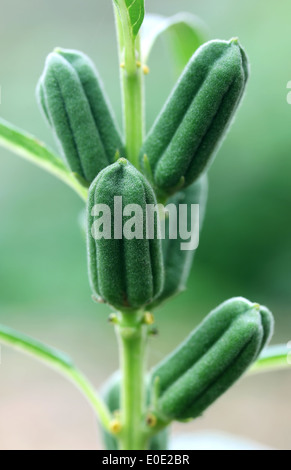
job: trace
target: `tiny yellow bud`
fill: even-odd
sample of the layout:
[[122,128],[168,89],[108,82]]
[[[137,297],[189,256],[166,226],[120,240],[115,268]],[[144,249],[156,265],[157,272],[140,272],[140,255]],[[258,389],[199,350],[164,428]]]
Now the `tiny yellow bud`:
[[155,415],[151,414],[149,414],[146,419],[146,422],[148,426],[152,428],[156,426],[157,422],[157,419]]
[[140,61],[137,61],[136,64],[138,68],[140,68],[142,64],[141,63]]
[[120,65],[120,67],[124,69],[125,68],[125,64],[123,61]]
[[116,314],[115,313],[111,313],[108,318],[108,322],[112,324],[117,324],[118,322],[118,318]]
[[144,317],[144,323],[147,325],[152,325],[154,323],[155,319],[153,314],[149,312],[145,312]]
[[117,419],[113,419],[115,420],[112,420],[109,426],[110,432],[115,435],[119,433],[121,430],[121,426],[122,428],[120,421]]
[[143,68],[143,72],[146,76],[147,75],[150,73],[150,70],[148,66],[147,65],[143,65],[142,70]]

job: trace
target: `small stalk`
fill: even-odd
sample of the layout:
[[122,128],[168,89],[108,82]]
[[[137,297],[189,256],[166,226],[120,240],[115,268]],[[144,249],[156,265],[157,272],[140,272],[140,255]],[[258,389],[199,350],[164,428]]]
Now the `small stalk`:
[[131,35],[126,12],[126,8],[121,5],[118,10],[114,5],[118,41],[119,57],[121,68],[121,79],[122,91],[123,113],[126,151],[128,160],[137,168],[139,168],[139,153],[143,142],[144,132],[144,86],[143,73],[141,65],[140,38],[139,34],[134,41]]
[[121,395],[121,421],[120,446],[121,450],[145,450],[147,447],[147,439],[144,432],[144,419],[146,408],[146,398],[145,394],[146,386],[145,382],[146,362],[147,327],[142,321],[142,314],[139,312],[135,313],[121,313],[119,323],[116,329],[119,342],[120,354],[120,366],[122,374]]

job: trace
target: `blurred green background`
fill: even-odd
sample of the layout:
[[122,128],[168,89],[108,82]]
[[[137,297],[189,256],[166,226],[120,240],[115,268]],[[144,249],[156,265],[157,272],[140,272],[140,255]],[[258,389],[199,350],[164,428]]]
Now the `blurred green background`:
[[[290,185],[291,163],[291,107],[286,103],[287,83],[291,78],[290,2],[265,0],[238,2],[227,0],[146,0],[147,11],[168,15],[183,11],[197,14],[207,25],[210,38],[228,39],[237,35],[247,51],[251,64],[251,77],[246,96],[237,118],[210,171],[210,194],[206,220],[187,291],[155,314],[161,336],[151,342],[150,364],[159,360],[181,340],[210,309],[231,296],[241,295],[269,306],[276,316],[276,333],[273,341],[286,343],[291,340],[291,250]],[[70,353],[98,386],[117,366],[117,350],[113,330],[107,323],[108,308],[93,304],[87,280],[85,246],[77,220],[83,204],[71,190],[37,168],[0,148],[0,322],[14,327]],[[0,115],[54,146],[52,137],[41,116],[35,100],[35,87],[47,54],[56,46],[80,49],[90,55],[97,65],[120,123],[121,113],[118,67],[111,0],[52,0],[48,2],[36,0],[2,0],[0,23],[0,74],[1,96]],[[0,374],[0,449],[100,449],[98,432],[90,409],[77,392],[61,378],[33,361],[2,347]],[[291,418],[290,399],[291,375],[289,371],[243,379],[199,420],[184,427],[187,432],[205,429],[218,429],[246,436],[277,448],[291,449]],[[151,73],[147,78],[147,126],[151,125],[175,81],[170,60],[163,43],[159,41],[150,60]]]

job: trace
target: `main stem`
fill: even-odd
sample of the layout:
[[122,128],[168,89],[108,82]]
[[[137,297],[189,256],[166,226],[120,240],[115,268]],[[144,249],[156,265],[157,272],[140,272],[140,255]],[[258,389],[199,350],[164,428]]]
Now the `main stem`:
[[[139,312],[128,313],[120,312],[117,329],[120,351],[120,365],[122,374],[121,393],[121,432],[118,439],[122,450],[142,450],[147,448],[147,439],[144,432],[145,428],[144,418],[146,405],[145,363],[146,353],[147,326],[142,322],[143,314]],[[126,156],[129,161],[137,168],[139,168],[139,154],[143,142],[144,130],[143,71],[141,61],[140,36],[135,37],[125,1],[120,1],[114,7],[118,40],[119,57],[121,69],[121,77]]]
[[115,5],[115,13],[119,51],[119,57],[121,68],[122,98],[123,104],[123,112],[126,152],[128,160],[137,168],[139,168],[139,153],[143,142],[144,132],[144,101],[143,72],[141,64],[140,35],[135,38],[132,37],[131,28],[128,22],[128,18],[127,9],[121,4],[118,10]]
[[117,332],[120,350],[120,366],[122,374],[121,393],[121,420],[122,430],[120,436],[120,444],[121,450],[145,450],[147,446],[147,439],[144,432],[145,426],[144,419],[146,403],[145,388],[146,354],[147,328],[142,321],[142,314],[138,312],[136,313],[121,313]]

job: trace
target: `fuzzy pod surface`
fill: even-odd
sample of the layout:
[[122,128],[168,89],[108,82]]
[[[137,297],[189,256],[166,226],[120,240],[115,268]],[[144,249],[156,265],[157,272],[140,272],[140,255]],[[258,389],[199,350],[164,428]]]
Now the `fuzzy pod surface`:
[[[162,291],[164,276],[161,241],[158,237],[159,218],[154,217],[154,235],[152,239],[148,239],[146,235],[147,221],[147,205],[156,205],[156,198],[150,185],[142,174],[125,159],[121,159],[101,171],[90,187],[87,211],[89,276],[92,289],[95,295],[118,310],[136,310],[142,308],[152,301]],[[95,206],[101,208],[100,203],[110,209],[103,212],[103,217],[107,217],[108,234],[101,237],[98,236],[95,224],[100,224],[100,220],[96,218]],[[132,220],[132,215],[137,218]],[[127,232],[127,236],[123,235]]]
[[124,156],[124,147],[101,82],[93,63],[85,54],[77,51],[58,48],[47,57],[45,68],[37,87],[37,98],[44,115],[55,135],[70,169],[88,183],[92,182],[99,172],[108,165],[114,162],[116,155]]
[[[120,380],[121,376],[120,371],[114,373],[104,385],[101,391],[102,398],[103,398],[109,409],[113,414],[120,411]],[[168,429],[166,428],[150,438],[149,446],[149,450],[167,450],[168,446]],[[107,450],[118,450],[118,443],[117,439],[101,427],[103,439],[105,446]],[[150,391],[148,386],[147,398],[148,404],[150,397]]]
[[145,155],[150,165],[155,186],[163,194],[172,194],[182,181],[187,186],[194,182],[210,163],[212,158],[228,128],[243,95],[249,72],[247,56],[236,38],[229,41],[213,40],[200,47],[190,60],[184,71],[149,133],[141,150],[140,157],[141,167],[145,170]]
[[[178,294],[186,289],[187,282],[196,250],[181,250],[181,243],[186,242],[181,237],[175,219],[170,216],[165,218],[165,237],[162,241],[162,245],[164,265],[165,280],[163,289],[159,297],[147,308],[151,309],[160,305],[168,299]],[[191,213],[191,204],[199,204],[199,230],[201,231],[204,219],[206,207],[208,191],[208,179],[207,174],[203,174],[197,181],[187,188],[180,191],[167,200],[167,205],[172,205],[176,206],[179,223],[185,225],[190,233],[191,229],[191,222],[189,226],[189,216]],[[171,225],[173,234],[177,226],[177,238],[170,239]],[[187,213],[180,210],[179,206],[183,204],[187,206]]]
[[273,317],[271,313],[266,307],[262,307],[243,298],[233,298],[223,303],[210,313],[197,329],[169,356],[153,370],[152,379],[153,386],[158,392],[157,407],[156,412],[163,420],[184,420],[198,417],[243,374],[256,359],[271,337],[273,332]]

